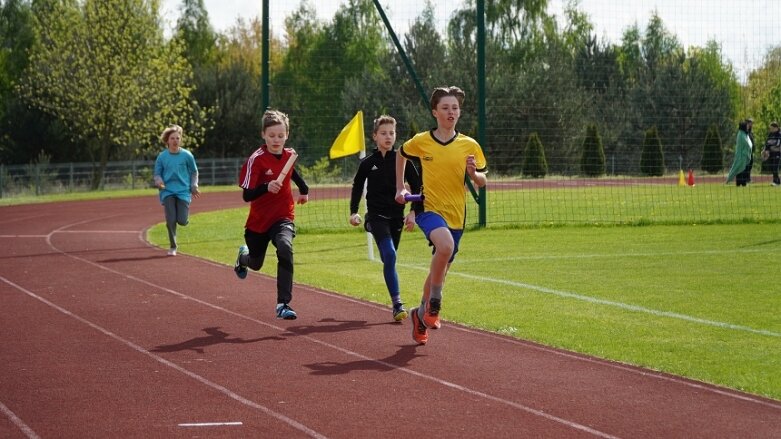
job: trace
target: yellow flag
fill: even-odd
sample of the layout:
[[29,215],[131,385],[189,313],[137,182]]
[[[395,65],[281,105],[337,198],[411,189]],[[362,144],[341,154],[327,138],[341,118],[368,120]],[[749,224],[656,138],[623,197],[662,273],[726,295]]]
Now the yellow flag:
[[363,127],[363,116],[362,111],[358,111],[351,121],[344,127],[339,135],[335,140],[330,148],[329,155],[330,159],[338,158],[358,153],[365,150],[365,143]]

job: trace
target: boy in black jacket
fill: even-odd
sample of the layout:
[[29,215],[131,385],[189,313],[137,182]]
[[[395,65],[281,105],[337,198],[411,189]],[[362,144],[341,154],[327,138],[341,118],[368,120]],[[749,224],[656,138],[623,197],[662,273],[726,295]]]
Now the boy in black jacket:
[[[374,120],[373,139],[377,147],[373,153],[362,160],[353,181],[350,205],[350,224],[357,227],[362,221],[358,210],[364,187],[364,183],[368,181],[366,191],[367,208],[365,230],[371,233],[378,247],[383,265],[383,271],[385,282],[393,304],[393,317],[395,321],[401,321],[407,317],[407,312],[404,308],[400,296],[398,277],[396,269],[396,254],[400,241],[402,230],[406,224],[407,230],[412,230],[415,223],[415,203],[406,218],[404,214],[404,206],[395,202],[396,186],[395,170],[396,152],[393,148],[396,138],[396,121],[392,116],[383,115]],[[413,192],[420,193],[420,178],[414,166],[408,166],[405,179]]]

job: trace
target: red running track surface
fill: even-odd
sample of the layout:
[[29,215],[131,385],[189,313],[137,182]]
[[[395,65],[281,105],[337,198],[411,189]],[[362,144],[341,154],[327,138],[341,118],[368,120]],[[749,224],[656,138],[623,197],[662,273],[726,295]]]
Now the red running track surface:
[[[108,437],[375,438],[441,437],[453,438],[602,437],[641,438],[781,438],[781,402],[446,323],[425,346],[416,346],[411,338],[409,322],[390,323],[390,309],[302,285],[294,286],[294,306],[300,317],[293,322],[274,318],[275,279],[254,273],[241,282],[229,267],[182,254],[173,258],[144,241],[144,231],[164,216],[156,197],[134,198],[0,207],[0,365],[0,438],[104,438]],[[193,202],[193,212],[244,206],[237,193],[208,193]]]

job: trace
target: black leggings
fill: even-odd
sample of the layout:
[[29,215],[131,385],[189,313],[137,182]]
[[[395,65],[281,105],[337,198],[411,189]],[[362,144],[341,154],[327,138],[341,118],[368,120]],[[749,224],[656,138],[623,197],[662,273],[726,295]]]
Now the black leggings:
[[249,249],[249,260],[247,266],[251,269],[257,271],[263,266],[269,242],[275,247],[278,261],[277,268],[277,303],[289,304],[292,299],[292,292],[294,265],[293,260],[293,240],[296,234],[294,222],[287,220],[283,220],[276,223],[265,233],[259,233],[245,229],[245,241]]

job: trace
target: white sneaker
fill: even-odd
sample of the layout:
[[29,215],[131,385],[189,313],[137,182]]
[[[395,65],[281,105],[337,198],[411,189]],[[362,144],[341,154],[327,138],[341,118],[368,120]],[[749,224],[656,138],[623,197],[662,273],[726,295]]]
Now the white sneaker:
[[176,256],[177,254],[177,249],[173,248],[171,249],[169,249],[167,253],[168,256]]

